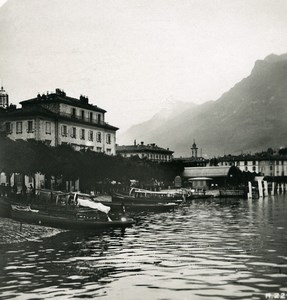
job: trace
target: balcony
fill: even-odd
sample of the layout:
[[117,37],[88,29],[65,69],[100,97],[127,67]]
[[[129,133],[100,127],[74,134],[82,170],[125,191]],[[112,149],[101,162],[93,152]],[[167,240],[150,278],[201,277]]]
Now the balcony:
[[91,119],[87,117],[88,118],[84,118],[80,115],[77,115],[66,113],[61,112],[60,115],[61,116],[65,117],[66,118],[73,119],[78,121],[82,121],[82,122],[94,124],[99,125],[108,125],[108,123],[103,121],[104,120],[93,119],[95,118]]

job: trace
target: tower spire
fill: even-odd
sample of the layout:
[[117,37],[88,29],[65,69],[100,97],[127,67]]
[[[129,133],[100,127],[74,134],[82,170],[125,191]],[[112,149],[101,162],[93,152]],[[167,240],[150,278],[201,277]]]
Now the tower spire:
[[198,149],[195,142],[195,138],[193,141],[194,141],[191,149],[192,152],[192,156],[193,158],[197,158],[197,153]]
[[9,96],[6,92],[3,87],[3,81],[1,78],[1,83],[0,98],[0,108],[7,108],[9,105]]

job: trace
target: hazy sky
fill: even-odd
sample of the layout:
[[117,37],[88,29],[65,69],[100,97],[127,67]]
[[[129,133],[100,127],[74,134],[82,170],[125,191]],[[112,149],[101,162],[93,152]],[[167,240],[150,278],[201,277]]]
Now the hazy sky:
[[248,76],[256,59],[262,59],[270,53],[282,54],[287,52],[287,0],[281,0],[43,0],[9,0],[5,2],[0,0],[0,50],[0,75],[13,103],[36,96],[38,92],[45,93],[58,87],[64,89],[68,95],[77,97],[81,94],[88,95],[91,102],[107,110],[106,120],[111,124],[125,129],[131,125],[146,120],[170,101],[188,101],[198,103],[216,99],[241,79]]

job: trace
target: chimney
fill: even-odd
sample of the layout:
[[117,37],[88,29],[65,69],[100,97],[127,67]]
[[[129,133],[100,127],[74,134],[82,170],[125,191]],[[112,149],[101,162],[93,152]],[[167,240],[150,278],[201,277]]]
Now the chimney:
[[88,97],[81,95],[80,96],[80,101],[83,103],[88,104]]

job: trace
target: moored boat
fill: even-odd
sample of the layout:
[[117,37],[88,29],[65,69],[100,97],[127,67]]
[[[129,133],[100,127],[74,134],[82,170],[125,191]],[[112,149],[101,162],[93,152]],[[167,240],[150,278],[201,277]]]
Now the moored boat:
[[83,199],[76,194],[68,193],[59,193],[56,197],[56,203],[53,205],[45,205],[37,204],[32,206],[28,205],[11,205],[11,217],[16,220],[23,222],[70,229],[94,229],[116,227],[127,227],[133,225],[133,220],[125,217],[121,217],[116,220],[112,220],[108,214],[111,208],[100,203],[93,202],[89,199]]
[[167,203],[179,204],[183,201],[183,197],[181,194],[173,192],[165,191],[151,191],[143,189],[132,188],[129,194],[130,195],[121,194],[117,193],[112,195],[112,202],[115,203],[121,203],[125,205],[130,204],[128,203],[137,204],[169,204]]
[[13,219],[22,222],[54,227],[59,228],[72,229],[76,229],[80,230],[85,229],[91,229],[114,228],[114,227],[123,228],[131,226],[134,220],[123,217],[117,220],[112,220],[107,216],[101,215],[97,212],[92,212],[84,210],[79,210],[75,213],[67,212],[64,213],[59,211],[52,213],[50,211],[30,209],[32,208],[29,206],[22,206],[12,205],[11,215]]
[[[173,202],[165,203],[152,203],[154,202],[148,203],[138,203],[135,201],[129,201],[125,202],[121,201],[113,202],[115,201],[103,201],[101,198],[100,202],[97,197],[92,195],[76,192],[75,193],[71,193],[71,194],[73,198],[73,202],[81,201],[82,202],[86,200],[90,200],[96,203],[100,203],[111,208],[111,213],[124,213],[122,214],[128,213],[152,211],[155,212],[164,212],[173,210],[178,204]],[[61,196],[57,197],[61,198]]]

